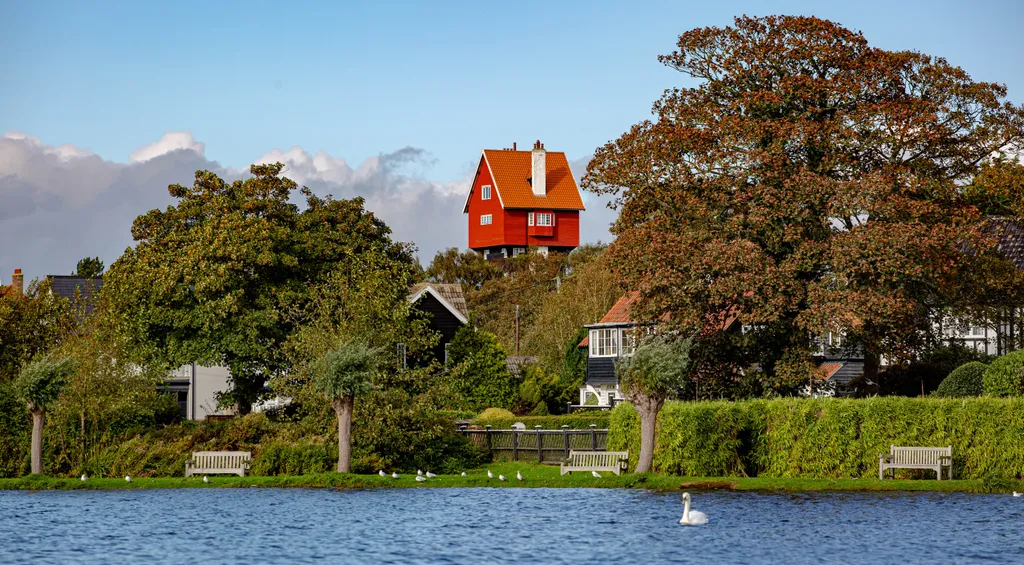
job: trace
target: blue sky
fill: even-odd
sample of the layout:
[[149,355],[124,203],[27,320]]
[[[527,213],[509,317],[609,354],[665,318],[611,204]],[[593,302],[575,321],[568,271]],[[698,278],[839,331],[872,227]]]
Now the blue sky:
[[[687,84],[684,76],[657,63],[657,55],[672,51],[677,35],[695,27],[729,25],[735,15],[801,14],[822,16],[863,32],[872,44],[889,49],[913,49],[944,57],[979,80],[1004,82],[1014,102],[1024,102],[1024,48],[1019,1],[990,1],[983,8],[964,1],[815,2],[794,0],[770,2],[424,2],[65,2],[0,0],[0,133],[15,131],[31,137],[42,156],[67,143],[74,154],[92,153],[109,166],[90,173],[62,169],[68,188],[29,197],[25,183],[17,184],[36,219],[14,218],[0,210],[0,234],[24,234],[25,226],[50,226],[50,238],[76,209],[68,203],[96,198],[89,175],[117,175],[122,186],[107,202],[139,201],[106,223],[118,229],[67,251],[67,255],[101,254],[109,264],[129,243],[130,218],[165,200],[132,192],[166,193],[166,181],[189,182],[188,166],[243,168],[254,161],[297,146],[310,157],[321,151],[353,170],[389,163],[391,176],[372,186],[432,186],[446,196],[460,191],[484,147],[495,148],[541,139],[549,150],[563,151],[580,165],[598,147],[649,115],[650,107],[665,88]],[[203,159],[178,161],[125,177],[132,153],[170,132],[185,132]],[[400,236],[416,241],[428,257],[438,248],[465,245],[465,229],[428,230],[397,212],[390,218]],[[46,248],[18,251],[0,245],[0,277],[17,264],[60,272],[68,258],[46,262]],[[591,205],[583,239],[608,238],[607,225],[614,216]],[[461,202],[454,198],[418,202],[425,216],[442,213],[460,223]],[[29,177],[25,169],[0,153],[0,179]],[[33,187],[59,174],[36,170]],[[13,189],[0,184],[0,208]],[[381,206],[410,199],[397,193]],[[311,174],[309,182],[328,181]]]

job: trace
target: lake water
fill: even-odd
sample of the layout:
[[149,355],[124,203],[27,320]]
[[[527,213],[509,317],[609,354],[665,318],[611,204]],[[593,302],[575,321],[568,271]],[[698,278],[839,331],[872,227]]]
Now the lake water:
[[294,489],[183,489],[179,490],[0,492],[0,563],[256,563],[545,564],[568,563],[1024,563],[1024,497],[952,493],[838,493],[796,495],[723,491],[693,493],[693,508],[708,513],[710,524],[699,527],[680,526],[681,504],[679,494],[605,489],[421,489],[342,491]]

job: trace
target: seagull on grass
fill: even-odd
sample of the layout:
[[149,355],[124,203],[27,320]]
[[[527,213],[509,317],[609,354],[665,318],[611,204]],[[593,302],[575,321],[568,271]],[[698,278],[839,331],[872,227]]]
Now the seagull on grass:
[[426,481],[427,480],[425,477],[418,475],[415,478],[416,481],[421,483]]
[[379,470],[378,474],[379,474],[380,477],[387,477],[387,475],[383,470]]
[[125,481],[127,482],[131,482],[131,477],[127,475],[126,474]]
[[487,474],[488,479],[493,479],[494,477],[493,473],[489,470],[488,469]]
[[209,481],[208,477],[206,476],[203,477],[203,482],[206,483],[210,482]]
[[87,480],[87,477],[84,473],[80,478],[80,480],[84,482],[85,481]]
[[524,478],[521,473],[522,472],[517,471],[517,473],[516,477],[518,481],[523,481],[524,479]]
[[596,471],[592,471],[592,476],[596,478],[601,478],[601,475]]
[[417,473],[418,476],[423,476],[423,474],[424,474],[422,470],[418,470]]
[[437,475],[433,473],[428,471],[425,475],[428,478],[435,478]]
[[506,481],[506,478],[502,475],[499,474],[498,479],[503,482]]
[[461,473],[462,478],[463,477],[467,477],[467,473],[465,471]]
[[392,476],[393,479],[397,479],[399,478],[399,474],[397,472],[393,472],[391,476]]

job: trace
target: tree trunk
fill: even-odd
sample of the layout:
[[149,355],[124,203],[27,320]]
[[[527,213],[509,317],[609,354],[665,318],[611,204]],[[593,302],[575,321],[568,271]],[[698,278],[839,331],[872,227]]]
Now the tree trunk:
[[664,403],[664,399],[638,394],[634,394],[631,401],[641,420],[641,446],[635,473],[645,473],[651,470],[657,435],[657,416]]
[[337,467],[337,472],[342,473],[347,473],[351,471],[351,424],[353,408],[353,399],[350,395],[333,400],[333,404],[338,420],[338,439],[339,455]]
[[866,350],[864,357],[864,376],[865,380],[869,380],[874,383],[879,383],[878,378],[880,363],[879,355],[875,352]]
[[32,411],[31,413],[33,424],[31,440],[31,474],[43,474],[42,453],[43,428],[45,421],[45,412],[41,411]]

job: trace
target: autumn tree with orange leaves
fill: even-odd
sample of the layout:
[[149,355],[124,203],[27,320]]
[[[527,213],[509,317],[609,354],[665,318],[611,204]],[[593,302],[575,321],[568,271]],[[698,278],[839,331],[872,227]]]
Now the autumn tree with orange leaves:
[[696,87],[668,89],[654,105],[653,116],[597,150],[582,184],[590,191],[613,194],[621,215],[614,226],[613,262],[629,287],[641,291],[641,310],[652,317],[671,311],[673,323],[696,334],[718,313],[735,308],[742,322],[777,345],[757,360],[767,385],[790,388],[808,375],[814,336],[837,330],[865,351],[865,377],[875,378],[882,354],[894,360],[909,355],[930,329],[928,318],[957,292],[957,280],[993,247],[982,226],[982,212],[964,197],[962,188],[996,150],[1015,151],[1024,133],[1024,109],[1007,101],[1005,86],[977,81],[944,59],[912,51],[892,52],[870,46],[863,35],[814,17],[737,17],[732,27],[695,29],[680,35],[677,50],[659,58],[662,63],[700,81]]

